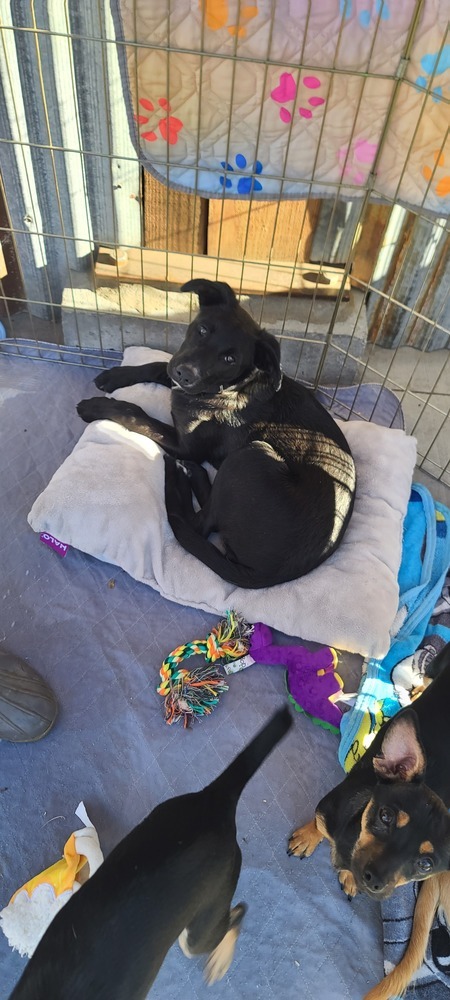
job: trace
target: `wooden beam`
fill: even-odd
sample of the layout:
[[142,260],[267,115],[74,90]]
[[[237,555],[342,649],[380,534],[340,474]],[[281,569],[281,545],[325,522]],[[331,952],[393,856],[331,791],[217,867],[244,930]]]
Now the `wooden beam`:
[[310,261],[310,248],[320,209],[321,200],[313,199],[293,201],[269,202],[210,199],[208,211],[208,233],[207,250],[212,256],[238,259],[247,258],[259,261],[273,259],[277,261],[301,262]]
[[367,207],[360,230],[359,237],[355,250],[352,269],[352,276],[355,280],[355,286],[359,288],[361,282],[367,283],[371,281],[386,230],[392,210],[392,206],[375,203],[370,203]]
[[190,252],[199,254],[206,253],[207,201],[201,197],[170,190],[145,170],[143,183],[144,193],[144,246],[154,249],[167,250],[178,252]]
[[[99,251],[95,272],[96,282],[112,281],[141,282],[152,284],[173,284],[179,286],[192,278],[203,278],[227,282],[236,291],[246,294],[287,294],[335,298],[341,289],[343,269],[306,264],[296,264],[286,261],[219,260],[206,256],[147,249],[130,249],[125,253],[101,247]],[[347,278],[343,297],[348,299],[350,292],[350,282]]]

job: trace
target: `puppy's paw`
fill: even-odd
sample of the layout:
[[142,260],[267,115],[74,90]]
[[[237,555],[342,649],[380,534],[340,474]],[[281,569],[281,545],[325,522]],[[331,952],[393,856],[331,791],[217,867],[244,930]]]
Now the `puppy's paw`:
[[246,911],[245,904],[240,903],[231,910],[230,915],[230,923],[229,928],[223,938],[209,956],[204,971],[204,976],[208,986],[210,986],[222,979],[228,970],[233,959],[236,943],[238,938],[243,917]]
[[194,463],[184,460],[179,459],[175,460],[177,468],[181,470],[188,478],[192,478],[192,468]]
[[184,521],[192,516],[193,508],[191,485],[189,475],[184,467],[184,463],[164,453],[165,471],[165,499],[167,515],[170,523],[173,529],[173,519],[180,519]]
[[287,851],[288,855],[304,858],[311,856],[314,851],[323,839],[323,835],[318,831],[315,819],[302,827],[296,829],[290,837]]
[[83,400],[77,405],[77,413],[87,422],[104,419],[113,421],[121,424],[129,429],[141,429],[137,426],[140,421],[145,426],[147,426],[145,415],[135,404],[106,397],[92,397],[91,399]]
[[432,679],[424,675],[422,682],[414,687],[411,691],[410,695],[411,701],[416,700],[427,688],[431,683]]
[[77,411],[80,417],[87,423],[101,419],[107,419],[110,408],[108,404],[115,401],[106,399],[102,397],[91,397],[93,398],[81,400],[77,406]]
[[94,383],[98,389],[104,392],[109,393],[122,386],[121,369],[120,367],[116,367],[101,372],[94,380]]
[[352,873],[348,870],[343,869],[339,871],[338,876],[341,888],[346,894],[348,899],[351,900],[357,895],[358,889]]
[[184,928],[178,938],[178,943],[183,953],[187,958],[191,959],[195,956],[190,950],[188,944],[188,929]]

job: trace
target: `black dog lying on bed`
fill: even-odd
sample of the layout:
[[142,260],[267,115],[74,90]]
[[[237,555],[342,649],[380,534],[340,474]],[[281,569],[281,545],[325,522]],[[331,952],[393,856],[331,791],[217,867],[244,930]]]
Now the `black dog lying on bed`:
[[144,1000],[170,947],[177,939],[187,957],[209,952],[205,975],[210,984],[223,977],[232,961],[236,942],[246,907],[242,903],[229,910],[241,868],[241,852],[236,840],[235,812],[239,798],[247,782],[291,726],[292,718],[288,709],[281,709],[221,775],[202,791],[174,798],[162,803],[118,845],[94,874],[65,905],[51,923],[11,995],[10,1000]]
[[[355,470],[348,443],[331,416],[305,387],[281,373],[279,344],[240,307],[232,289],[225,283],[192,279],[181,289],[198,293],[201,312],[189,326],[185,342],[169,362],[117,368],[103,372],[95,380],[97,387],[107,392],[142,382],[155,382],[172,387],[173,428],[148,416],[135,404],[97,397],[79,402],[78,411],[83,420],[109,419],[151,438],[166,451],[165,495],[168,520],[179,543],[224,579],[243,588],[263,588],[297,578],[315,568],[332,553],[342,539],[352,511],[355,489]],[[212,486],[201,463],[207,460],[219,470]],[[225,555],[207,539],[212,532],[219,531]],[[201,507],[194,512],[192,490]]]

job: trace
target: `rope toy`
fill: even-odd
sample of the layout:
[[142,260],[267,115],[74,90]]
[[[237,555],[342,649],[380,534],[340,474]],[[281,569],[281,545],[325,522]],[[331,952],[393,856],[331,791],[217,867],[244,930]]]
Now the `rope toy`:
[[[197,640],[178,646],[165,659],[160,670],[161,682],[156,691],[165,698],[165,721],[169,725],[182,719],[185,728],[197,717],[209,715],[217,704],[222,693],[229,688],[217,662],[222,661],[227,675],[253,663],[284,666],[286,670],[286,685],[289,699],[298,711],[304,712],[314,723],[338,734],[342,713],[336,702],[342,697],[343,682],[337,671],[338,659],[336,651],[329,646],[312,651],[300,645],[293,646],[273,644],[271,629],[262,623],[249,624],[236,611],[227,611],[225,616],[204,640]],[[187,668],[179,665],[194,654],[202,654],[205,662],[199,667]],[[232,661],[242,660],[241,666],[231,666]]]
[[[240,615],[233,611],[227,611],[225,616],[204,640],[195,640],[178,646],[163,661],[160,671],[161,682],[156,690],[165,700],[165,721],[169,725],[182,719],[186,729],[194,718],[209,715],[217,704],[222,693],[228,690],[228,685],[218,665],[219,660],[227,663],[243,657],[249,649],[252,626],[248,625]],[[183,661],[196,654],[201,654],[206,661],[203,665],[189,669],[179,666]]]

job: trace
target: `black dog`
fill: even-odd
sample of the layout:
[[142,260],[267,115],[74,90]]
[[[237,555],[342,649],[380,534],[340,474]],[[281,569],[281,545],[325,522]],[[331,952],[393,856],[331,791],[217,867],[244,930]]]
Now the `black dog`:
[[317,806],[314,820],[293,832],[289,842],[289,853],[302,857],[310,856],[324,837],[331,842],[332,862],[339,874],[341,885],[350,896],[361,890],[374,899],[381,900],[390,895],[396,886],[448,871],[450,866],[450,642],[433,661],[432,673],[435,678],[420,697],[382,726],[362,758],[354,766],[343,782],[326,795]]
[[226,770],[204,790],[172,799],[161,804],[116,847],[96,872],[67,903],[49,926],[9,1000],[144,1000],[170,947],[178,939],[187,957],[209,952],[206,977],[210,984],[223,977],[232,961],[235,945],[246,907],[242,903],[229,910],[241,868],[241,853],[236,840],[235,813],[240,794],[248,781],[292,725],[289,709],[280,710]]
[[[166,508],[171,527],[179,543],[229,583],[248,588],[266,587],[303,576],[327,558],[341,541],[351,515],[355,490],[355,470],[348,443],[333,419],[307,388],[282,374],[278,340],[260,328],[238,304],[233,290],[225,283],[193,279],[181,289],[198,293],[201,308],[198,317],[190,324],[185,341],[168,365],[163,363],[115,368],[96,377],[96,385],[107,392],[148,380],[172,387],[173,428],[149,417],[137,405],[98,397],[80,402],[78,412],[85,421],[107,418],[151,438],[166,451]],[[212,486],[206,472],[200,464],[207,460],[219,470]],[[207,539],[214,530],[220,533],[225,555]],[[192,490],[202,509],[194,512]]]

